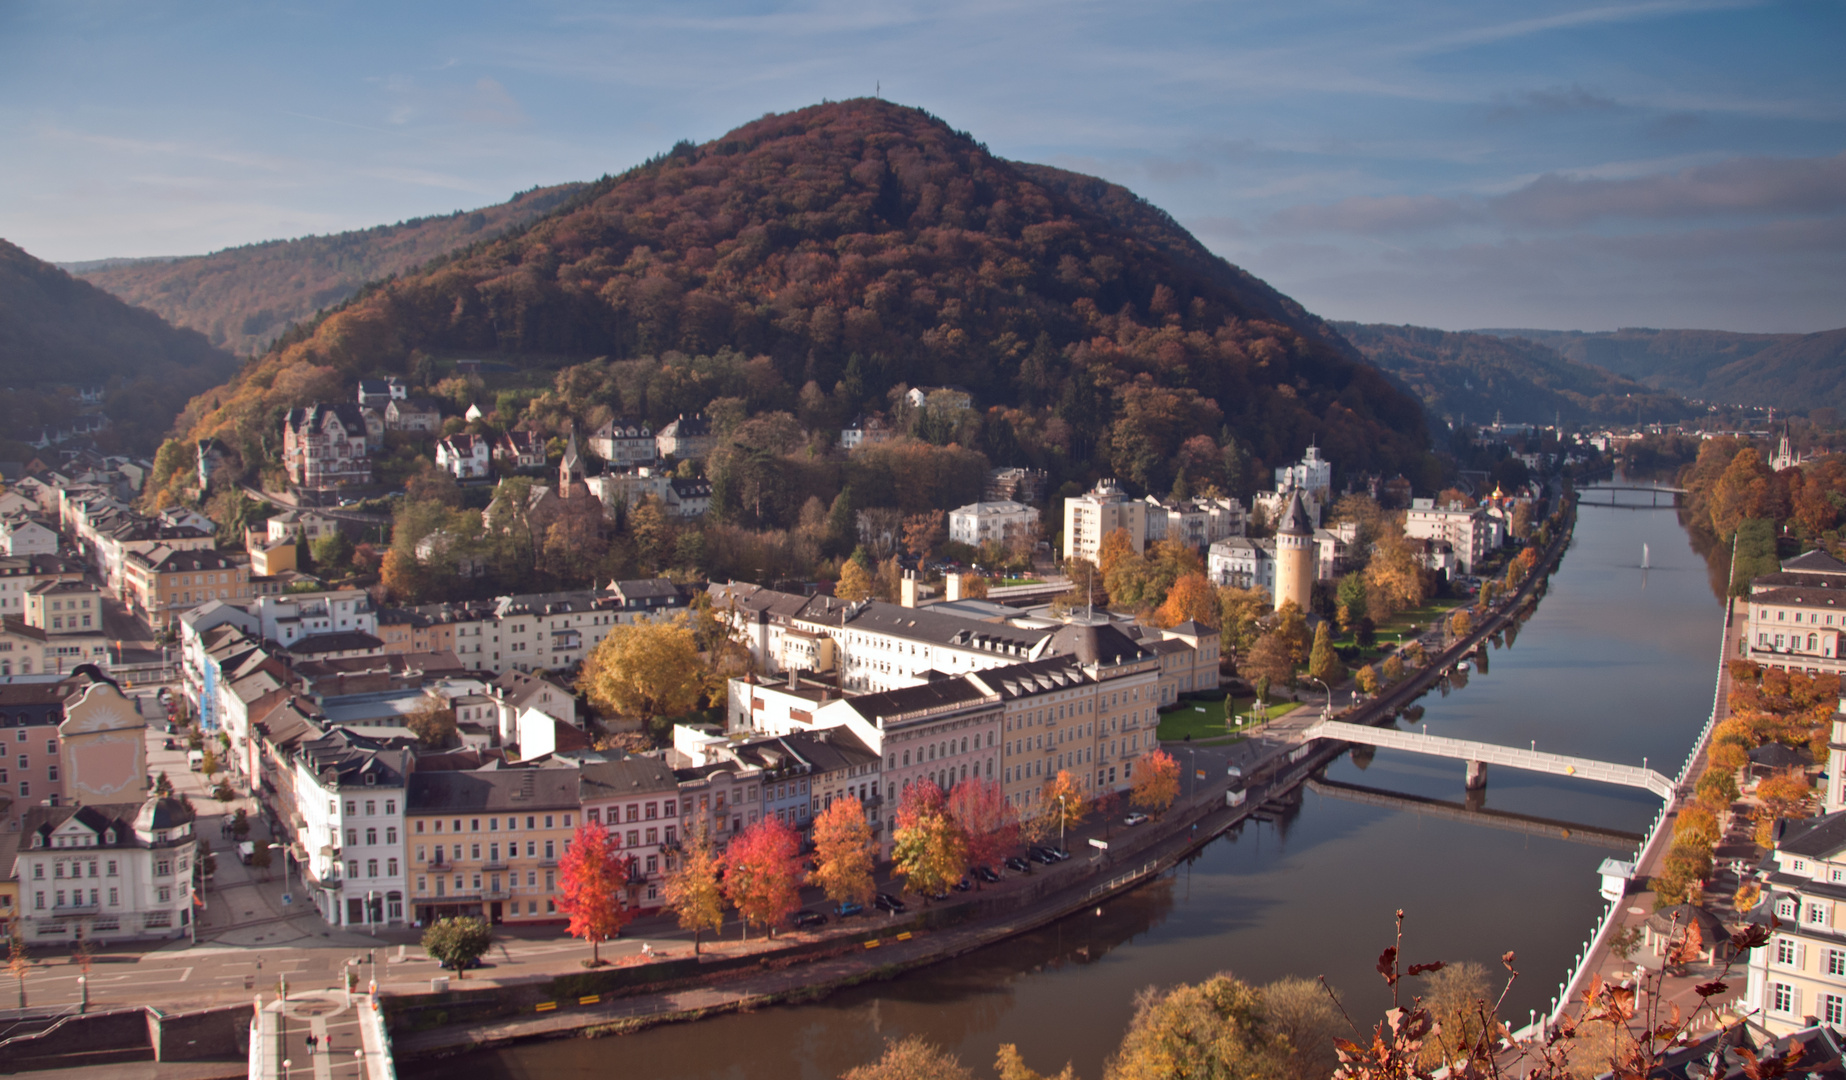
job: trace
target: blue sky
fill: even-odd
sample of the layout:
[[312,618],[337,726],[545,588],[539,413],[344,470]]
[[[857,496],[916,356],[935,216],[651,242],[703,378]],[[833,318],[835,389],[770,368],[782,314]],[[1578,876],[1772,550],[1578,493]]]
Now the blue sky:
[[497,202],[519,189],[619,171],[685,138],[703,142],[764,113],[872,93],[926,108],[1004,156],[1092,172],[1129,186],[1191,228],[1209,246],[1328,317],[1461,328],[1667,326],[1812,332],[1846,325],[1846,4],[1723,0],[1147,2],[1015,0],[936,4],[849,0],[802,3],[318,3],[0,0],[0,235],[49,260],[194,253],[260,240],[348,229]]

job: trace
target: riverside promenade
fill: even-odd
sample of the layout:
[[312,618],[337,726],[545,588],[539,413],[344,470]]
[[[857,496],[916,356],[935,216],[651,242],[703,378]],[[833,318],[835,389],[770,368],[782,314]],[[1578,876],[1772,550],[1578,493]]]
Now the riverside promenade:
[[[1654,910],[1655,894],[1650,888],[1632,888],[1627,894],[1611,902],[1589,938],[1576,966],[1568,974],[1546,1016],[1548,1023],[1582,1011],[1583,997],[1593,977],[1600,977],[1606,985],[1659,980],[1657,992],[1664,1014],[1675,1006],[1689,1016],[1704,1002],[1694,988],[1717,977],[1723,965],[1689,964],[1678,974],[1662,974],[1664,959],[1653,950],[1640,949],[1626,959],[1615,954],[1613,942],[1625,931],[1643,928]],[[1718,654],[1712,709],[1677,778],[1673,798],[1661,813],[1635,857],[1635,883],[1645,883],[1662,870],[1679,811],[1692,796],[1696,782],[1705,769],[1712,731],[1729,716],[1730,676],[1726,660],[1737,655],[1739,636],[1748,631],[1734,600],[1727,600]],[[1726,922],[1737,921],[1731,899],[1741,881],[1731,864],[1752,859],[1757,851],[1746,818],[1740,827],[1729,828],[1717,848],[1718,867],[1707,884],[1706,907]],[[1732,973],[1736,996],[1712,1002],[1702,1026],[1710,1026],[1741,998],[1741,973]],[[1537,1024],[1514,1035],[1517,1041],[1540,1034]]]

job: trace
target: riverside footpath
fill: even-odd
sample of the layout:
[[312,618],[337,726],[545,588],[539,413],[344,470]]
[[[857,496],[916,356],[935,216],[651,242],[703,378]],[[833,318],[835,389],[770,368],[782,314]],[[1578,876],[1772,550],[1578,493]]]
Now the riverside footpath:
[[[1212,840],[1289,798],[1310,777],[1347,748],[1341,743],[1300,737],[1325,714],[1318,704],[1298,707],[1230,746],[1167,742],[1182,766],[1182,795],[1160,820],[1134,829],[1097,822],[1064,838],[1075,858],[898,918],[864,917],[829,926],[825,934],[800,933],[752,943],[725,942],[695,960],[684,938],[668,941],[651,926],[630,927],[653,945],[649,956],[622,955],[616,968],[586,971],[577,962],[544,964],[544,970],[471,972],[441,992],[407,993],[407,971],[381,985],[398,1055],[405,1058],[459,1053],[532,1039],[619,1033],[661,1023],[819,998],[840,989],[950,960],[1075,914],[1098,910],[1120,895],[1159,877]],[[1366,702],[1334,714],[1350,723],[1387,723],[1491,638],[1528,614],[1568,544],[1575,509],[1566,503],[1558,532],[1520,588],[1490,608],[1476,608],[1472,632],[1431,653],[1427,664]],[[424,978],[440,974],[425,962],[412,965]]]

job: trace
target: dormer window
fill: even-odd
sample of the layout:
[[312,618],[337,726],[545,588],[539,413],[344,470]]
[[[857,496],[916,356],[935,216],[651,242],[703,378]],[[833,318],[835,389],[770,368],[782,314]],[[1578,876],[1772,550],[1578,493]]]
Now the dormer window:
[[103,838],[104,843],[109,844],[113,844],[117,841],[115,832],[112,828],[105,831]]

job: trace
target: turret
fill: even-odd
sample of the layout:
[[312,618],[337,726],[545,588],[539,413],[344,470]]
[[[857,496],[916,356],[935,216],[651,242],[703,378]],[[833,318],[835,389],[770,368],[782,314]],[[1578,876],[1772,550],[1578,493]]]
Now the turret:
[[1314,579],[1314,530],[1298,489],[1291,492],[1277,527],[1276,540],[1276,581],[1274,604],[1277,610],[1292,600],[1304,614],[1311,609],[1312,587]]

